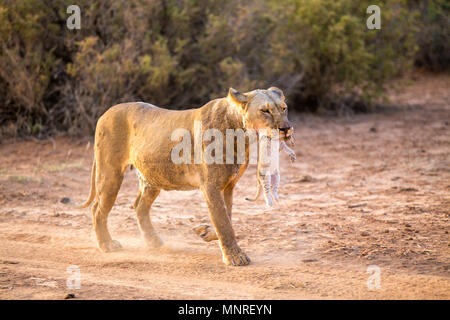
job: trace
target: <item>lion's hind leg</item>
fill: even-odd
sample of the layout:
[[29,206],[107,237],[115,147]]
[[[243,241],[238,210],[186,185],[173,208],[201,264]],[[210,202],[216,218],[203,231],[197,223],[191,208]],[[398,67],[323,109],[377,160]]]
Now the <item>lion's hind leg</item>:
[[144,184],[146,183],[140,180],[140,195],[136,200],[135,204],[135,208],[137,215],[139,227],[142,235],[148,247],[153,248],[159,247],[163,245],[163,241],[156,233],[150,219],[149,212],[152,204],[159,194],[160,190]]
[[141,196],[141,190],[140,190],[138,195],[133,204],[133,205],[130,206],[131,209],[136,209],[139,203]]
[[[93,223],[99,248],[105,252],[114,251],[121,248],[120,242],[112,239],[107,227],[107,218],[114,204],[123,179],[123,173],[119,170],[114,170],[104,171],[98,170],[96,180],[97,195],[93,207],[92,205]],[[108,176],[101,173],[103,172],[109,172]]]

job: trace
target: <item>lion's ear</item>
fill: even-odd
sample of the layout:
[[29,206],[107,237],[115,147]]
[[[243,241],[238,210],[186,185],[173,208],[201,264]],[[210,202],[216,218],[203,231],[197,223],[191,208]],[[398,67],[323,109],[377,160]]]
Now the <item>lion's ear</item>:
[[279,96],[282,100],[285,100],[285,98],[284,94],[282,90],[276,87],[270,87],[268,90],[273,92]]
[[244,108],[249,99],[246,95],[238,91],[233,88],[229,88],[228,94],[227,98],[229,99],[236,104]]

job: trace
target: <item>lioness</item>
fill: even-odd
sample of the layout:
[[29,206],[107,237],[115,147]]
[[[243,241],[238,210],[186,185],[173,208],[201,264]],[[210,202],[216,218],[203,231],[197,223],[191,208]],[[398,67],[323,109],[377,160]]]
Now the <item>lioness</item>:
[[[99,248],[105,252],[121,248],[120,243],[112,239],[107,228],[107,217],[114,203],[123,179],[126,168],[131,165],[137,169],[140,182],[139,194],[135,202],[135,208],[141,233],[148,245],[152,247],[160,246],[163,242],[156,233],[149,217],[149,209],[161,190],[187,190],[200,189],[205,196],[214,230],[204,226],[196,230],[207,241],[218,239],[222,251],[223,261],[226,265],[240,266],[249,264],[250,260],[237,243],[231,222],[233,189],[247,167],[248,159],[242,164],[175,164],[171,159],[171,151],[178,142],[170,140],[172,132],[179,128],[185,128],[194,136],[194,121],[200,121],[203,130],[216,128],[225,135],[226,129],[279,129],[282,135],[292,128],[287,119],[287,108],[282,91],[274,86],[266,90],[257,90],[241,93],[230,87],[227,97],[213,100],[198,109],[178,111],[163,109],[150,104],[139,102],[118,104],[112,107],[103,114],[98,121],[95,132],[94,159],[92,167],[90,195],[86,202],[76,207],[84,208],[92,204],[93,224]],[[248,142],[246,142],[246,152],[248,155]]]

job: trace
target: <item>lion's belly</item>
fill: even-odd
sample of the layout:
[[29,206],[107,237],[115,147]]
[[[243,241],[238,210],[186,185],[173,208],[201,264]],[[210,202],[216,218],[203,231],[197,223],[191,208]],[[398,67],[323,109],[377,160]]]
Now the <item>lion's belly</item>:
[[147,184],[159,189],[168,190],[191,190],[200,187],[200,177],[195,168],[184,164],[176,164],[171,158],[171,154],[172,148],[180,141],[172,141],[172,133],[177,129],[182,128],[187,130],[191,130],[195,110],[177,111],[171,111],[141,104],[129,119],[131,129],[130,138],[130,152],[129,156],[130,162],[138,171],[142,178]]
[[192,190],[197,189],[201,186],[200,172],[193,170],[184,165],[177,165],[169,163],[156,165],[156,164],[148,164],[141,165],[139,160],[135,165],[139,178],[148,185],[158,189],[169,190]]
[[131,151],[132,155],[131,159],[132,163],[139,171],[143,179],[145,179],[146,183],[159,189],[168,190],[191,190],[199,188],[201,184],[200,174],[201,170],[198,165],[192,164],[177,164],[172,161],[171,156],[171,147],[170,143],[164,141],[160,143],[155,142],[147,144],[145,148],[136,149]]

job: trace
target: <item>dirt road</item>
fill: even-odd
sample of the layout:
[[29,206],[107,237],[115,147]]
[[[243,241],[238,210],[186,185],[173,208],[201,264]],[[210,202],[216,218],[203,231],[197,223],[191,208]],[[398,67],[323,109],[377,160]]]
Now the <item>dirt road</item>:
[[[75,210],[58,202],[61,197],[68,196],[77,201],[84,200],[88,194],[93,142],[60,138],[47,142],[3,142],[0,147],[0,299],[59,299],[72,292],[80,299],[423,299],[450,299],[450,80],[450,76],[418,77],[407,87],[391,96],[393,107],[376,113],[336,118],[321,118],[313,116],[296,116],[297,163],[291,165],[284,154],[282,160],[281,202],[277,210],[265,211],[263,200],[250,204],[243,199],[255,192],[255,167],[250,167],[236,188],[233,222],[241,246],[251,256],[252,264],[246,267],[228,267],[222,264],[217,242],[205,243],[192,232],[192,226],[209,221],[206,206],[200,192],[162,192],[152,208],[151,216],[155,226],[166,243],[161,250],[147,250],[140,239],[135,214],[130,207],[137,194],[137,179],[134,171],[127,172],[121,191],[109,219],[110,233],[125,246],[122,251],[105,254],[96,249],[89,209]],[[81,289],[66,288],[69,265],[80,269]],[[379,287],[372,280],[378,275],[369,270],[380,270]]]

